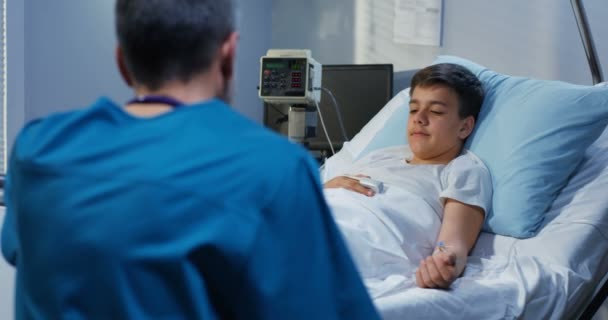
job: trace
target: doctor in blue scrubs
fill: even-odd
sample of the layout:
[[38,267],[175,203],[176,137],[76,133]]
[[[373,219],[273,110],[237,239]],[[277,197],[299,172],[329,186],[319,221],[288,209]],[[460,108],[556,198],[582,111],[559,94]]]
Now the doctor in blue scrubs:
[[87,108],[53,115],[30,123],[20,132],[11,154],[6,187],[7,214],[2,231],[2,252],[7,261],[16,267],[16,318],[21,319],[374,319],[378,317],[324,201],[316,166],[305,150],[240,115],[228,105],[238,35],[234,31],[234,7],[230,0],[118,0],[116,4],[117,60],[121,74],[134,91],[134,98],[123,105],[102,97]]

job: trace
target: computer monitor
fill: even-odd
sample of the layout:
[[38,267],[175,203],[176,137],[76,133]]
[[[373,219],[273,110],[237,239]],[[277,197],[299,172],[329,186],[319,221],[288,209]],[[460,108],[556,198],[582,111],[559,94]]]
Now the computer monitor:
[[[331,91],[335,97],[340,109],[347,138],[352,139],[362,128],[393,96],[393,64],[347,64],[345,65],[323,65],[322,76],[322,87]],[[345,141],[342,134],[336,111],[331,98],[326,92],[322,92],[321,101],[319,105],[327,129],[334,148],[340,149]],[[264,120],[265,125],[284,134],[287,133],[287,121],[288,106],[265,105]],[[316,136],[308,140],[308,148],[312,150],[326,150],[330,149],[321,125],[320,119],[318,119]]]

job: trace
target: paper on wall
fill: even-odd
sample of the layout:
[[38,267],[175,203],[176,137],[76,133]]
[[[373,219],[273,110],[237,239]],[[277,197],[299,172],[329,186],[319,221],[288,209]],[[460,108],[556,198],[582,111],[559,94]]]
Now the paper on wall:
[[395,7],[394,28],[393,41],[397,43],[436,46],[440,45],[442,9],[442,0],[395,0]]

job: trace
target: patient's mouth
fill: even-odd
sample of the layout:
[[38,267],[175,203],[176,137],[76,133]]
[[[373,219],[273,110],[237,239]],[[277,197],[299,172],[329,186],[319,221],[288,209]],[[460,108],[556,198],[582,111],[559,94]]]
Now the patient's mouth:
[[412,132],[411,135],[414,136],[429,136],[429,134],[422,132]]

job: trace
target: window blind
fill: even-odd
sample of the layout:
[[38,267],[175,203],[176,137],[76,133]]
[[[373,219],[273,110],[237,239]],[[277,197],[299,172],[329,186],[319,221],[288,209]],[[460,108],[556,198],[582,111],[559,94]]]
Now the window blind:
[[7,89],[6,91],[7,83],[7,54],[6,50],[7,46],[6,13],[7,0],[1,0],[0,25],[0,100],[0,174],[3,175],[6,173],[7,143]]

